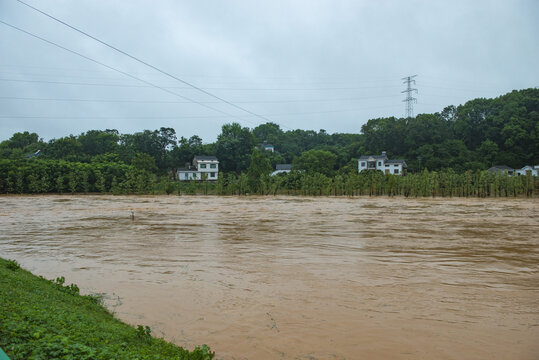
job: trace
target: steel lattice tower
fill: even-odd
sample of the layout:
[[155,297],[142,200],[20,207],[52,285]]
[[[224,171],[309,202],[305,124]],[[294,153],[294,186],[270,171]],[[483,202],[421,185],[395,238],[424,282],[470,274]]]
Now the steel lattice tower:
[[407,103],[406,104],[406,118],[410,118],[413,117],[413,103],[418,101],[416,97],[415,99],[412,95],[415,90],[417,94],[418,90],[414,88],[412,88],[412,82],[415,86],[415,82],[414,78],[418,76],[416,75],[412,75],[414,76],[410,76],[402,78],[403,82],[403,83],[407,85],[407,89],[401,92],[402,93],[406,93],[406,98],[402,101]]

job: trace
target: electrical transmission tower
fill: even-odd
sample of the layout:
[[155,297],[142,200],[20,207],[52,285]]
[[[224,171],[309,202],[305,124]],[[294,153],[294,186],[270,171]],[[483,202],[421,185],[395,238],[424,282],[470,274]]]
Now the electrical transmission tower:
[[406,104],[406,118],[410,118],[413,117],[413,102],[417,102],[417,98],[412,97],[414,90],[417,95],[418,90],[414,88],[412,88],[412,82],[415,86],[415,82],[414,78],[418,76],[416,75],[412,75],[414,76],[410,76],[402,78],[403,82],[403,83],[407,85],[407,89],[401,92],[402,93],[406,93],[406,98],[402,101],[407,103]]

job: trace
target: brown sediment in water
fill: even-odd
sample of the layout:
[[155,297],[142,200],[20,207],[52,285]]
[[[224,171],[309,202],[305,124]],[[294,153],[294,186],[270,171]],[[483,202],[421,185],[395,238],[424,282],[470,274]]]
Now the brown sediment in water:
[[[188,347],[207,342],[222,359],[418,359],[535,359],[539,353],[539,202],[534,199],[429,199],[261,197],[164,197],[60,196],[0,197],[0,256],[15,259],[32,272],[52,278],[62,275],[86,292],[104,292],[107,306],[128,323],[150,325],[154,334]],[[131,210],[137,217],[131,221]]]

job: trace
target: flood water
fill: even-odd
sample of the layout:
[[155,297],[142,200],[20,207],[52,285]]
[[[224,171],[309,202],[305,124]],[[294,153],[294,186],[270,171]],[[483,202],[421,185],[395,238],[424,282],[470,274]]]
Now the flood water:
[[206,342],[217,354],[217,359],[535,359],[539,358],[539,201],[534,199],[414,199],[392,198],[217,197],[157,196],[153,197],[73,196],[42,196],[0,197],[0,257],[15,259],[26,269],[49,278],[65,275],[67,283],[77,283],[83,293],[104,293],[106,305],[121,319],[134,325],[150,325],[152,333],[189,348]]

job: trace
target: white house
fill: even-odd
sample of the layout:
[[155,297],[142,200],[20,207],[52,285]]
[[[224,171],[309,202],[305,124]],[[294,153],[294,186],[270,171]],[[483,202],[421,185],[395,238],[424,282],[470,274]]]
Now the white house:
[[378,155],[373,155],[361,156],[358,160],[358,173],[369,170],[379,170],[387,174],[403,175],[407,169],[407,165],[405,161],[400,159],[394,160],[389,160],[387,156],[385,151]]
[[282,173],[288,173],[291,171],[292,167],[292,165],[290,164],[276,164],[276,170],[269,175],[272,176]]
[[275,152],[275,149],[273,145],[268,143],[263,143],[262,145],[261,143],[261,148],[266,151]]
[[214,156],[194,156],[192,163],[193,164],[187,163],[185,168],[181,168],[177,170],[178,179],[181,181],[198,180],[202,180],[206,179],[210,181],[216,181],[218,178],[218,168],[219,160]]
[[516,175],[521,176],[519,175],[524,175],[524,176],[528,173],[526,172],[530,172],[532,176],[538,176],[538,174],[539,166],[537,165],[532,167],[532,166],[527,165],[520,169],[516,169],[515,172]]

